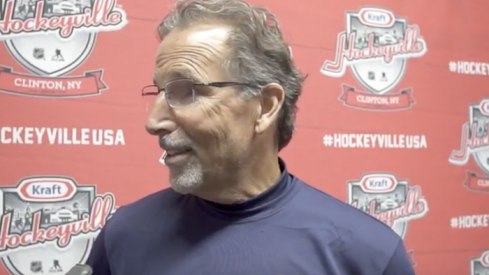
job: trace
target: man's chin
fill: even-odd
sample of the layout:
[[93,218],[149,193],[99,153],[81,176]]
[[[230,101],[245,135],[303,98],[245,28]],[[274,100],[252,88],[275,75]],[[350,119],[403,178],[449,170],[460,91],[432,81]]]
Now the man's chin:
[[190,174],[186,173],[178,173],[178,175],[176,175],[176,171],[171,171],[173,169],[170,169],[170,184],[171,188],[176,192],[182,194],[192,194],[194,193],[201,187],[202,183],[201,177],[197,175]]
[[202,170],[199,164],[194,162],[189,162],[182,166],[179,165],[169,166],[169,176],[170,185],[173,190],[178,193],[185,194],[191,194],[198,190],[202,186],[203,182]]

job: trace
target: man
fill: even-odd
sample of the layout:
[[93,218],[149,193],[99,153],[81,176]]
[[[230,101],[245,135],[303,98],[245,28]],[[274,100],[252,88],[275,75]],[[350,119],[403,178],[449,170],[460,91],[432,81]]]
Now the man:
[[138,274],[193,275],[408,275],[415,274],[401,239],[387,226],[368,215],[306,184],[288,172],[284,163],[277,155],[290,141],[294,130],[296,106],[304,78],[295,67],[274,15],[265,9],[252,6],[241,0],[185,0],[179,2],[159,27],[161,43],[157,51],[154,84],[144,89],[145,94],[155,94],[156,98],[146,126],[148,132],[156,136],[160,146],[166,151],[165,163],[168,167],[171,189],[160,191],[118,210],[98,236],[87,263],[94,269],[94,275],[134,275]]

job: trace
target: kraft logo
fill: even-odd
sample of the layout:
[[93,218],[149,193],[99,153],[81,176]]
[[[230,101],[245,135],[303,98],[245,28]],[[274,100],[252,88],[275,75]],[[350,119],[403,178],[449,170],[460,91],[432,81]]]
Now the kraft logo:
[[364,175],[360,181],[360,186],[362,191],[370,193],[384,193],[394,191],[397,186],[397,179],[393,175],[385,174],[372,174],[368,175]]
[[20,182],[18,189],[18,194],[23,200],[35,202],[50,202],[68,200],[72,199],[76,192],[76,186],[74,182],[70,179],[56,178],[35,178],[33,179],[25,179]]
[[396,19],[393,13],[387,10],[375,8],[364,8],[359,11],[359,18],[361,23],[367,26],[378,27],[392,27],[394,24]]

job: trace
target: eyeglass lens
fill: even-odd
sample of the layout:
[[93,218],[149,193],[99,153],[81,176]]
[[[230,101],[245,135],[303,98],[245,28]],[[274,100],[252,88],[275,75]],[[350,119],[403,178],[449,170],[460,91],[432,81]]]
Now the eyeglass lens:
[[182,106],[190,104],[194,102],[194,89],[193,82],[189,80],[177,80],[167,83],[165,88],[166,92],[166,99],[170,106]]

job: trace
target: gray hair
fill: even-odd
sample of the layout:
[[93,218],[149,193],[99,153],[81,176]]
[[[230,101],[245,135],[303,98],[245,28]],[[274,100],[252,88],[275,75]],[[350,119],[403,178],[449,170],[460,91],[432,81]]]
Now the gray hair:
[[[288,46],[283,39],[279,24],[275,15],[265,8],[251,5],[241,0],[179,0],[170,13],[164,19],[158,27],[158,33],[161,40],[175,28],[184,28],[196,23],[219,22],[229,25],[232,29],[227,42],[233,52],[222,63],[224,69],[234,75],[238,81],[262,86],[272,83],[281,84],[285,91],[285,99],[277,123],[277,141],[279,150],[283,149],[291,140],[294,130],[294,123],[297,110],[297,102],[302,90],[302,84],[305,78],[298,70],[293,63],[290,50]],[[244,87],[241,93],[247,96],[258,96],[261,90]]]

